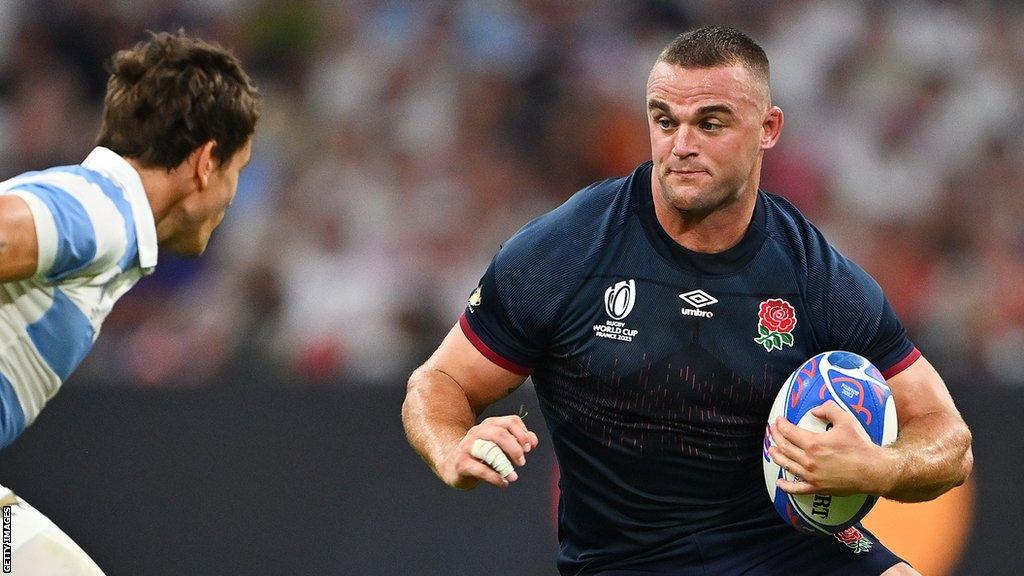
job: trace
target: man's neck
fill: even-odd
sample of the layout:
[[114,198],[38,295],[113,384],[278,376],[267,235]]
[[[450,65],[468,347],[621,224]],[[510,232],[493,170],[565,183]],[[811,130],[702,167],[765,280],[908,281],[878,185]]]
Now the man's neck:
[[179,201],[177,178],[173,170],[169,172],[166,168],[158,167],[145,167],[135,160],[130,158],[125,159],[139,174],[141,181],[152,211],[157,232],[158,242],[161,242],[174,233],[175,224],[169,216],[175,203]]
[[757,195],[755,187],[745,192],[733,202],[715,209],[709,213],[697,215],[685,213],[675,209],[664,200],[659,190],[655,189],[656,184],[652,180],[652,190],[655,212],[658,222],[669,236],[677,243],[685,248],[694,252],[710,254],[720,253],[739,244],[750,225],[756,204]]

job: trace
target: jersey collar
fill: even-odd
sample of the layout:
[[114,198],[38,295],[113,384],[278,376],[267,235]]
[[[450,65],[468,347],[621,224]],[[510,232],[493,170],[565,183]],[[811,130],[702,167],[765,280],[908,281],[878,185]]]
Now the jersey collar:
[[151,274],[157,263],[158,250],[156,229],[152,210],[138,172],[120,155],[105,147],[96,147],[82,163],[82,167],[102,173],[116,182],[124,191],[127,200],[130,204],[135,225],[140,266],[144,274]]
[[641,165],[635,170],[631,179],[631,191],[645,234],[656,251],[666,260],[684,271],[711,276],[720,276],[732,274],[741,270],[757,255],[765,241],[766,212],[762,193],[758,191],[754,213],[749,227],[738,244],[720,253],[709,254],[692,251],[678,244],[664,229],[656,217],[651,188],[651,174],[653,163],[649,161]]

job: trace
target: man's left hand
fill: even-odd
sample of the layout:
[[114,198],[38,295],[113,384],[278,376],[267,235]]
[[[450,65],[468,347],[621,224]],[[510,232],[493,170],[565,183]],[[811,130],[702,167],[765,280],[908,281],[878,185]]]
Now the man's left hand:
[[770,430],[774,444],[768,450],[773,461],[798,478],[799,482],[778,479],[778,487],[791,494],[824,494],[841,496],[855,494],[877,494],[885,492],[881,483],[885,476],[885,448],[875,445],[855,417],[831,400],[811,410],[811,415],[832,424],[825,432],[813,432],[800,428],[783,417],[777,419]]

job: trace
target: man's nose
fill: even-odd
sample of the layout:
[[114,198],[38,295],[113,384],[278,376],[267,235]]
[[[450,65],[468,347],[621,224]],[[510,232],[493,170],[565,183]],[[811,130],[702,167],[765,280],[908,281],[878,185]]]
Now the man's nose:
[[698,155],[697,140],[693,126],[683,125],[675,132],[673,143],[672,154],[680,158]]

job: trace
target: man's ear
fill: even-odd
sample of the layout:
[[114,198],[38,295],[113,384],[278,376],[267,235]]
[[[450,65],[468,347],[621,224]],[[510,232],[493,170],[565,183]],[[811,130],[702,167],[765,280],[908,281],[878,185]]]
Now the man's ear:
[[210,176],[215,168],[216,161],[211,154],[216,146],[216,141],[211,140],[206,142],[192,152],[189,158],[189,163],[197,183],[197,187],[201,190],[207,188]]
[[780,136],[784,122],[784,116],[782,110],[777,106],[772,106],[764,117],[762,123],[762,131],[760,143],[760,149],[765,150],[774,147]]

